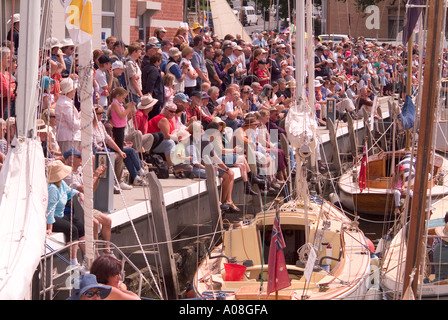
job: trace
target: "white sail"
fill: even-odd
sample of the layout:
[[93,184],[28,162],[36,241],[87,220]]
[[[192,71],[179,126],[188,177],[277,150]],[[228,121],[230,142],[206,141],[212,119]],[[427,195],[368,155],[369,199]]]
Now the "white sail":
[[[46,213],[48,198],[48,192],[45,173],[45,161],[42,146],[40,140],[36,138],[36,111],[38,72],[37,68],[39,54],[38,41],[23,41],[19,47],[18,63],[19,67],[18,71],[19,77],[17,105],[17,136],[12,143],[12,147],[8,153],[0,175],[0,299],[25,299],[29,291],[33,275],[37,267],[44,247],[46,230]],[[40,1],[30,0],[22,0],[20,5],[22,18],[21,27],[21,39],[37,39],[40,31]]]
[[[38,41],[22,41],[19,47],[18,58],[18,79],[17,116],[16,120],[17,136],[12,143],[12,147],[8,153],[0,174],[0,299],[25,299],[28,295],[33,275],[37,267],[44,248],[46,229],[46,213],[48,198],[48,191],[45,173],[45,160],[40,139],[36,138],[36,108],[37,94],[39,45]],[[21,39],[37,39],[40,32],[40,1],[28,0],[22,0],[20,5],[21,25]]]
[[8,154],[0,174],[0,296],[1,300],[24,299],[28,293],[33,275],[38,265],[44,247],[46,230],[46,214],[48,195],[45,173],[45,160],[40,141],[31,139],[24,142],[14,141],[14,146]]
[[219,37],[217,38],[223,39],[225,35],[230,34],[240,34],[243,40],[247,42],[252,42],[251,38],[241,24],[238,18],[234,13],[232,9],[226,0],[210,0],[210,5],[212,13],[214,29],[214,33]]

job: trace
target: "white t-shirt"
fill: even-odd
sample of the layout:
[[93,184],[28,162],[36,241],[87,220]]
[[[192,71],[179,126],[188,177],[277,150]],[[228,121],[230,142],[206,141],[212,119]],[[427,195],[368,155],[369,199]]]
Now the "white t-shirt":
[[[190,78],[187,74],[185,74],[184,81],[185,87],[195,87],[196,85],[196,79],[194,79]],[[189,67],[189,68],[194,69],[190,61],[184,58],[183,57],[180,63],[180,68],[182,69],[183,64],[187,64]]]
[[103,87],[108,86],[106,74],[105,72],[100,70],[101,69],[97,69],[95,79],[97,82],[99,87],[99,91],[100,97],[98,103],[100,105],[103,107],[107,107],[108,101],[108,96],[102,94],[104,91]]

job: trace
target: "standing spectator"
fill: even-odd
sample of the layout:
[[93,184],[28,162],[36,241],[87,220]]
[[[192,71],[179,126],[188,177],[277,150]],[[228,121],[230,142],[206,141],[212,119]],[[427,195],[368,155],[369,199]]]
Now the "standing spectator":
[[11,22],[11,18],[8,22],[8,26],[12,23],[10,31],[7,34],[7,40],[12,41],[14,45],[14,54],[16,55],[18,54],[19,40],[20,19],[20,14],[14,14]]
[[181,45],[184,44],[188,45],[189,44],[188,37],[188,32],[186,28],[180,27],[182,28],[177,29],[177,30],[173,39],[173,45],[179,49],[181,49]]
[[157,53],[159,51],[159,47],[155,44],[148,43],[145,48],[145,54],[142,59],[141,66],[141,70],[143,70],[150,62],[150,57]]
[[157,104],[153,106],[153,110],[149,113],[148,118],[150,119],[154,117],[159,114],[164,105],[164,88],[163,79],[160,67],[162,60],[162,56],[159,52],[154,55],[150,57],[150,64],[145,67],[142,72],[142,86],[143,88],[142,93],[146,95],[147,93],[151,94],[153,98],[158,100]]
[[111,57],[109,58],[113,61],[111,62],[119,61],[123,62],[123,57],[125,53],[126,47],[126,45],[121,41],[116,41],[113,46],[112,53]]
[[56,136],[62,153],[71,148],[79,149],[81,142],[81,119],[80,114],[76,108],[73,101],[76,91],[73,80],[70,78],[66,78],[61,81],[61,95],[57,101],[55,109],[56,125],[57,131]]
[[222,91],[223,89],[224,91],[232,84],[235,71],[236,71],[236,64],[231,62],[230,58],[228,58],[232,55],[233,51],[232,45],[229,43],[223,45],[223,54],[221,64],[221,70],[224,70],[225,72],[223,79]]
[[196,36],[193,40],[193,47],[194,51],[191,60],[192,65],[198,75],[196,82],[196,90],[201,90],[202,83],[210,83],[207,71],[204,55],[202,51],[203,49],[203,36]]
[[8,71],[8,67],[11,62],[11,58],[10,49],[5,47],[0,47],[0,68],[1,66],[0,75],[0,116],[7,120],[8,116],[8,107],[9,107],[8,103],[14,100],[16,96],[15,93],[15,87],[16,85],[12,78],[11,74]]
[[154,33],[155,38],[156,37],[160,44],[161,43],[162,43],[166,34],[167,30],[162,26],[157,28],[156,29]]
[[175,78],[174,83],[174,90],[178,93],[183,93],[185,85],[184,82],[185,74],[186,70],[186,66],[181,69],[178,64],[178,62],[181,58],[182,54],[178,48],[174,47],[169,50],[168,55],[169,53],[169,59],[165,67],[165,74],[173,74]]
[[129,94],[130,101],[136,104],[140,102],[141,97],[143,96],[142,91],[142,72],[137,62],[140,56],[142,51],[140,46],[136,45],[130,45],[128,48],[128,58],[125,65],[125,77],[128,84],[127,87],[129,91],[130,95]]
[[270,56],[269,60],[271,76],[271,81],[276,81],[280,79],[283,79],[282,73],[282,69],[278,63],[276,59],[278,57],[278,53],[275,49],[271,49],[270,52]]
[[222,81],[219,76],[213,62],[213,59],[215,55],[215,50],[213,47],[209,46],[204,49],[204,52],[207,71],[208,77],[209,75],[210,84],[213,86],[219,87],[222,83]]
[[114,49],[114,46],[117,40],[117,38],[113,36],[108,36],[110,37],[106,38],[106,43],[107,49],[111,50],[113,53]]
[[116,88],[121,87],[121,82],[120,77],[123,75],[124,71],[124,66],[122,62],[121,61],[117,61],[113,63],[111,68],[113,76],[111,77],[113,78],[112,83],[111,92]]
[[169,40],[164,40],[161,42],[162,60],[162,65],[166,65],[169,59],[169,50],[173,47],[173,43]]
[[198,75],[196,71],[192,65],[191,60],[193,57],[194,53],[194,49],[190,47],[186,46],[182,51],[182,59],[180,63],[180,67],[181,69],[186,68],[184,81],[185,85],[185,90],[184,92],[190,96],[193,91],[195,91]]
[[[100,97],[98,103],[100,105],[107,110],[108,101],[108,97],[109,97],[112,85],[113,77],[111,69],[112,61],[108,56],[103,55],[97,59],[99,64],[96,72],[95,79],[98,84]],[[109,72],[109,76],[110,74],[109,81],[107,75]]]
[[112,131],[114,139],[118,147],[122,150],[124,149],[124,144],[125,130],[127,122],[127,118],[129,114],[134,114],[136,110],[135,108],[136,106],[135,102],[129,102],[126,108],[123,105],[127,97],[128,93],[124,88],[116,88],[111,95],[112,103],[110,107],[111,111],[111,115],[113,127]]
[[61,41],[61,51],[62,51],[66,69],[61,74],[65,77],[69,76],[69,75],[74,73],[74,66],[73,64],[75,56],[74,45],[73,41],[69,38],[68,38]]

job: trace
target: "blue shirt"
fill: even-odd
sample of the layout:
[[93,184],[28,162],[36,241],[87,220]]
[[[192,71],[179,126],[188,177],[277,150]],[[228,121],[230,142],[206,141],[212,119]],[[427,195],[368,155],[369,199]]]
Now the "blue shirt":
[[70,188],[63,180],[59,188],[53,183],[48,185],[48,196],[47,219],[47,224],[53,224],[55,221],[55,217],[62,218],[64,215],[64,211],[67,201],[72,199],[79,191]]

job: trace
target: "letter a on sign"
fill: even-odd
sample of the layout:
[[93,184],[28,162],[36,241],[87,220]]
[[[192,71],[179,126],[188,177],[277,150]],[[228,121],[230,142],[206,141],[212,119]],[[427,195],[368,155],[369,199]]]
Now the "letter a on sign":
[[60,0],[65,9],[65,16],[66,26],[69,32],[71,37],[75,44],[81,44],[91,40],[93,35],[92,10],[92,0]]
[[375,29],[380,29],[380,12],[379,7],[374,5],[369,5],[365,10],[366,13],[371,15],[367,17],[366,22],[366,28],[370,30]]

